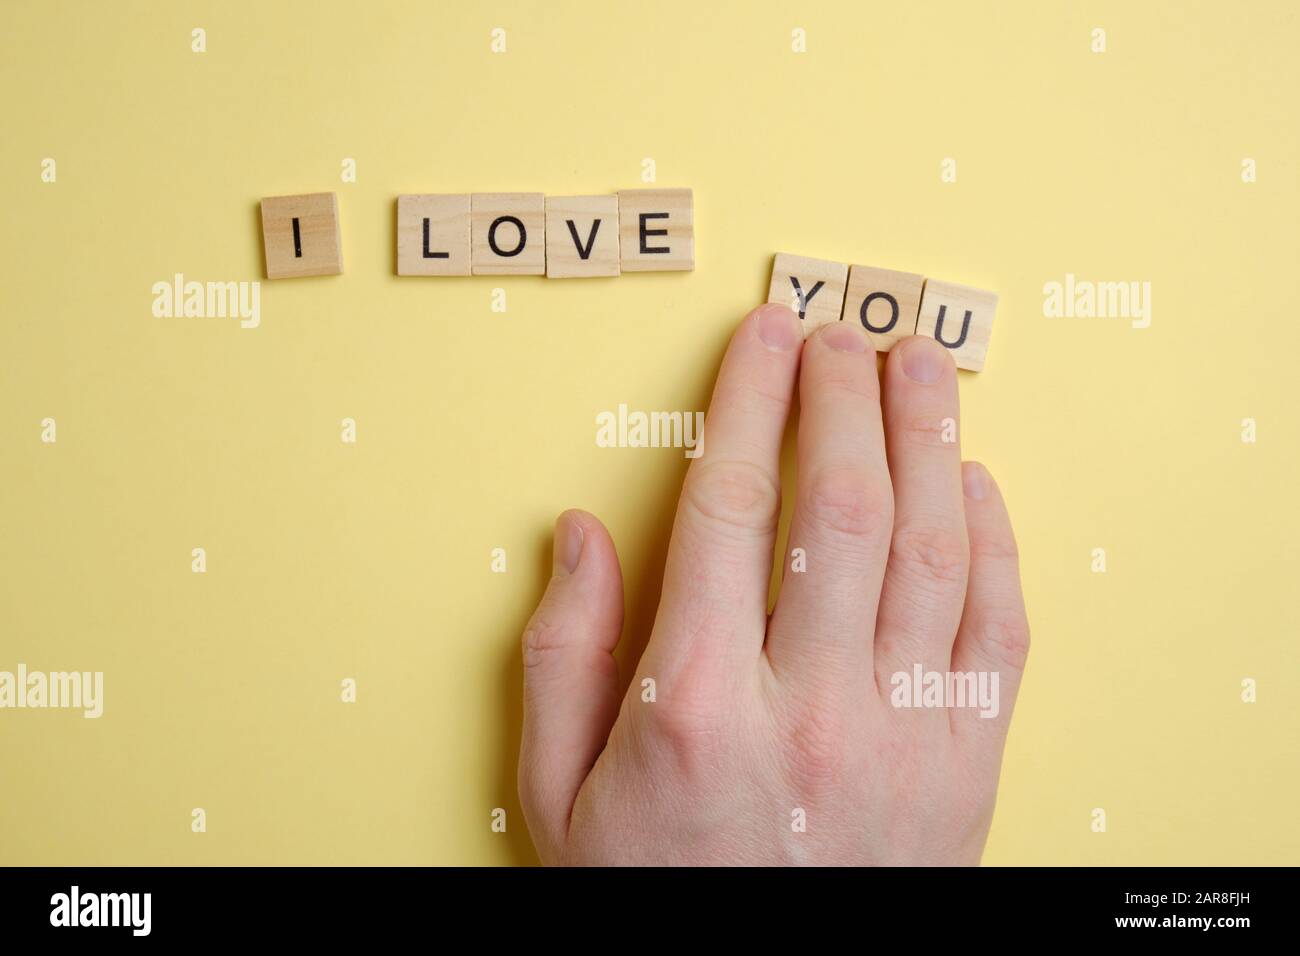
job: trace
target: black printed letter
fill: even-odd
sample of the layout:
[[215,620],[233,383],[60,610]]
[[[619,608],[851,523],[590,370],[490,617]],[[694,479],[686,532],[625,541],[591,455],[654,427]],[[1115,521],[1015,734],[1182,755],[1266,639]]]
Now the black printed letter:
[[449,252],[432,252],[429,247],[430,237],[430,218],[423,218],[423,258],[449,258]]
[[[889,332],[895,325],[899,316],[899,305],[896,299],[888,293],[879,291],[872,293],[865,298],[860,308],[860,318],[863,325],[869,332],[881,334]],[[891,318],[885,326],[881,327],[872,326],[868,319],[868,308],[871,302],[877,298],[882,298],[889,302],[892,310]]]
[[950,349],[959,348],[966,340],[972,316],[970,309],[965,311],[963,322],[959,338],[953,343],[945,341],[942,336],[942,332],[946,309],[946,305],[940,305],[935,328],[935,339]]
[[591,253],[598,229],[601,223],[601,219],[595,219],[591,228],[585,249],[581,242],[573,220],[566,220],[567,226],[576,248],[579,255],[582,260],[587,260]]
[[[525,227],[521,220],[513,216],[501,216],[493,221],[488,231],[488,243],[493,253],[503,257],[512,257],[518,255],[523,249],[526,243],[526,232]],[[509,251],[504,251],[496,244],[495,233],[499,225],[507,222],[513,224],[517,229],[519,234],[517,247]]]
[[799,304],[798,315],[802,321],[805,317],[807,306],[824,285],[824,281],[818,280],[810,291],[805,295],[797,278],[791,275],[790,279],[796,294]]
[[647,219],[667,219],[670,214],[663,212],[661,213],[639,213],[639,245],[641,254],[666,254],[670,252],[670,247],[648,247],[647,242],[647,236],[665,236],[669,232],[665,229],[661,230],[657,229],[653,230],[647,228]]

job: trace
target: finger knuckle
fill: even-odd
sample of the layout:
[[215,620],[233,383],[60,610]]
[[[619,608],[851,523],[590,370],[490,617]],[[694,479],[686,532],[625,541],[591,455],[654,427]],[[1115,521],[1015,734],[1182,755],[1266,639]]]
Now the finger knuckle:
[[618,669],[614,656],[585,637],[580,626],[571,625],[563,626],[539,615],[526,627],[521,640],[525,681],[530,693],[564,694],[571,681],[594,678],[602,682],[617,680]]
[[758,416],[768,416],[774,414],[784,415],[790,401],[789,394],[781,391],[766,379],[731,379],[719,387],[724,401],[734,404],[747,414]]
[[675,774],[687,782],[707,777],[721,759],[729,735],[726,731],[726,718],[712,701],[692,696],[668,693],[654,704],[646,704],[643,712],[650,738],[655,742],[655,749],[669,760]]
[[688,507],[709,525],[729,532],[750,535],[772,533],[779,517],[780,495],[776,480],[757,464],[741,461],[701,461],[690,471],[685,487],[684,500]]
[[801,709],[791,726],[787,739],[786,763],[793,777],[793,782],[797,792],[808,797],[815,797],[833,792],[844,784],[848,755],[848,732],[844,716],[836,708],[817,705]]
[[565,652],[571,644],[564,628],[560,624],[537,615],[527,626],[522,637],[522,648],[525,670],[533,671],[544,666],[549,661]]
[[[855,361],[820,363],[810,375],[820,399],[828,405],[863,399],[870,401],[875,405],[879,406],[879,385],[874,370],[869,371],[854,356]],[[818,398],[812,398],[808,405],[814,405]]]
[[1007,533],[982,535],[977,538],[972,538],[970,547],[973,558],[985,558],[1000,561],[1018,562],[1020,556],[1017,542],[1013,534]]
[[969,546],[964,533],[953,528],[935,527],[896,528],[892,541],[890,552],[890,567],[916,579],[941,584],[964,584],[969,568]]
[[692,751],[708,744],[716,736],[720,719],[713,707],[702,706],[696,701],[668,696],[655,703],[647,712],[652,726],[657,734],[671,745],[674,751]]
[[894,426],[898,435],[908,444],[916,446],[956,451],[959,447],[957,442],[956,419],[936,411],[922,415],[906,415],[895,421]]
[[815,523],[840,534],[852,536],[860,536],[887,529],[892,525],[893,515],[892,491],[878,487],[867,469],[857,466],[838,466],[819,470],[810,476],[802,506],[807,516]]
[[983,653],[997,664],[1015,671],[1022,671],[1026,665],[1031,641],[1029,625],[1023,614],[1008,611],[987,613],[978,617],[974,625],[975,638]]

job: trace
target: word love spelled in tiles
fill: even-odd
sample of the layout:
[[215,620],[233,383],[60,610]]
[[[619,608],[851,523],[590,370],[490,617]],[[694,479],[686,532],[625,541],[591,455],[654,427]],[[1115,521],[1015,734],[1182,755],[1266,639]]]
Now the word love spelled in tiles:
[[[406,276],[535,275],[562,278],[617,276],[624,272],[689,271],[694,269],[693,195],[691,189],[634,189],[607,195],[559,197],[533,193],[419,194],[397,197],[397,275]],[[263,198],[261,207],[267,278],[272,279],[343,274],[338,201],[334,192]]]

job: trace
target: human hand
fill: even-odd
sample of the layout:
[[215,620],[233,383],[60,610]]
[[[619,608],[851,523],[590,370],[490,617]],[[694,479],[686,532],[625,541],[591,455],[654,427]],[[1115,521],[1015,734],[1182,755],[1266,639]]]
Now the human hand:
[[[724,358],[706,420],[704,451],[690,466],[676,514],[656,623],[627,693],[622,696],[614,657],[624,615],[621,575],[612,539],[597,519],[581,511],[565,512],[556,523],[554,576],[524,635],[525,711],[519,781],[525,815],[543,863],[553,864],[976,864],[992,817],[1002,752],[1029,642],[1013,534],[1001,494],[983,466],[959,461],[957,371],[946,349],[928,337],[906,338],[889,353],[882,383],[868,335],[854,322],[830,323],[803,341],[799,320],[783,306],[764,305],[741,323]],[[778,457],[796,380],[800,391],[796,499],[779,598],[769,617],[767,599],[780,506]],[[920,673],[976,674],[994,694],[974,706],[898,706],[925,700],[911,682]],[[792,571],[793,549],[803,549],[806,570]],[[645,679],[653,679],[654,702],[642,699]]]

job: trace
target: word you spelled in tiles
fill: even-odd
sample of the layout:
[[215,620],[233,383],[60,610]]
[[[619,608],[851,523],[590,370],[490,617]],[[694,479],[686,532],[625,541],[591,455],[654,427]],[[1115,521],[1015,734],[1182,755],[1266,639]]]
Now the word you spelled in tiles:
[[915,334],[932,337],[951,350],[957,367],[979,372],[985,364],[998,296],[993,292],[933,279],[917,274],[778,253],[774,258],[767,302],[786,304],[803,320],[805,336],[823,324],[843,320],[859,320],[880,352],[889,351],[898,340]]

